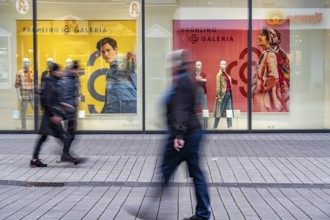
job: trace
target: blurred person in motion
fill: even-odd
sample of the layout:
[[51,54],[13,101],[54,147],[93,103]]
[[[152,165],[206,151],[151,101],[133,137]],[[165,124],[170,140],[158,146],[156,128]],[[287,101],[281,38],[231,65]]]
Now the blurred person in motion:
[[71,142],[67,134],[62,125],[62,120],[67,117],[68,111],[76,111],[72,109],[68,110],[68,104],[65,103],[63,98],[65,93],[63,88],[61,84],[61,79],[63,75],[58,64],[53,63],[52,67],[49,72],[50,76],[43,79],[43,87],[40,92],[40,101],[44,112],[38,134],[40,134],[40,137],[37,141],[36,145],[33,152],[32,159],[30,162],[30,167],[45,167],[48,165],[40,161],[39,155],[42,145],[46,140],[49,135],[60,139],[64,144],[63,154],[61,160],[64,154],[65,161],[69,161],[76,164],[80,161],[70,156],[69,151]]
[[[207,183],[200,166],[199,157],[199,153],[203,136],[203,131],[196,112],[196,94],[197,90],[193,72],[192,56],[189,50],[178,50],[168,53],[166,57],[168,63],[168,67],[173,75],[173,83],[171,87],[164,97],[164,103],[167,125],[169,132],[164,148],[161,170],[163,181],[161,190],[157,191],[156,195],[153,200],[160,196],[165,188],[169,183],[169,181],[174,172],[181,162],[186,161],[188,166],[189,174],[193,180],[197,201],[195,214],[188,218],[184,218],[184,220],[206,220],[210,218],[210,214],[209,207],[210,203]],[[149,206],[143,206],[146,208],[138,210],[137,217],[144,219],[156,219],[150,215],[151,208],[156,201],[152,201]],[[127,211],[133,215],[133,209]]]
[[64,71],[62,76],[59,82],[61,90],[60,103],[64,108],[64,116],[63,118],[67,121],[66,126],[66,140],[64,143],[63,153],[61,157],[61,162],[72,162],[76,164],[85,159],[83,158],[74,158],[70,153],[70,149],[73,141],[75,137],[75,133],[77,126],[77,113],[79,101],[78,102],[80,88],[80,84],[78,72],[79,68],[79,61],[73,61],[72,66]]
[[201,220],[210,219],[208,187],[199,163],[199,156],[200,146],[203,136],[203,132],[195,110],[196,90],[196,85],[192,76],[192,55],[190,51],[186,50],[177,50],[167,54],[167,61],[173,75],[173,83],[172,87],[165,97],[166,115],[169,134],[165,148],[163,160],[161,168],[163,176],[164,185],[166,185],[177,167],[182,161],[186,161],[188,166],[189,174],[193,179],[197,201],[195,215],[189,218],[184,218],[184,220]]
[[49,76],[42,79],[42,86],[40,92],[40,100],[44,113],[42,118],[40,127],[38,133],[41,135],[37,142],[33,152],[33,157],[30,163],[30,167],[45,167],[48,165],[43,163],[39,160],[39,155],[41,148],[42,144],[46,141],[48,135],[53,136],[62,140],[62,142],[67,143],[67,139],[61,122],[63,118],[64,113],[63,108],[60,104],[60,88],[59,81],[62,76],[59,65],[53,62],[51,69],[49,69]]

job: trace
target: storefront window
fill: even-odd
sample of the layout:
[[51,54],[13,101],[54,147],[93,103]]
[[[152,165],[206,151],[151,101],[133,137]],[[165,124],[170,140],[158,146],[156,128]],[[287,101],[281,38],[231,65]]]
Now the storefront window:
[[33,54],[32,37],[25,40],[30,45],[25,47],[23,53],[19,53],[17,50],[17,42],[18,34],[16,28],[16,20],[23,19],[32,20],[32,7],[27,0],[18,0],[14,2],[8,1],[0,4],[0,91],[0,130],[34,130],[34,89],[33,81],[34,79]]
[[[248,64],[248,18],[247,1],[172,1],[146,1],[146,6],[146,101],[146,130],[164,130],[163,109],[159,107],[161,102],[161,96],[169,86],[169,74],[165,68],[164,54],[172,50],[186,48],[192,50],[196,62],[194,71],[196,81],[199,85],[197,107],[200,117],[201,123],[205,129],[226,130],[232,129],[237,130],[247,130],[248,106],[247,102]],[[222,82],[228,78],[228,86]]]
[[[165,55],[169,51],[186,48],[193,52],[195,63],[193,73],[198,84],[197,109],[203,129],[215,131],[222,131],[307,130],[330,129],[330,63],[330,29],[328,24],[330,3],[326,0],[304,1],[288,1],[252,0],[252,20],[249,20],[248,1],[184,0],[109,1],[105,0],[84,1],[50,0],[37,1],[36,38],[37,46],[34,52],[32,2],[27,0],[17,0],[0,3],[0,130],[13,131],[25,130],[34,131],[37,119],[41,120],[42,110],[38,101],[42,76],[48,76],[51,63],[58,63],[64,72],[76,60],[80,62],[79,75],[80,87],[78,113],[78,131],[162,131],[166,129],[162,96],[172,83],[169,72],[166,68]],[[145,10],[145,20],[141,19],[143,6]],[[249,45],[249,33],[252,33],[252,41]],[[35,109],[39,109],[39,115],[35,116]],[[253,24],[249,31],[249,22]]]
[[252,90],[253,94],[252,105],[252,130],[279,129],[329,129],[329,122],[329,84],[330,80],[329,69],[329,25],[327,22],[329,14],[329,5],[326,5],[327,1],[281,1],[271,2],[267,0],[253,1],[253,40],[252,44],[253,50],[253,81]]
[[[79,78],[81,86],[80,93],[80,100],[78,114],[78,130],[85,130],[126,131],[142,129],[142,81],[141,16],[141,1],[85,1],[81,2],[61,1],[47,1],[37,2],[38,13],[37,17],[38,73],[39,82],[42,77],[49,74],[48,70],[52,63],[58,63],[63,70],[70,68],[74,60],[78,60],[80,64],[79,73]],[[17,32],[21,36],[18,43],[18,53],[27,48],[26,38],[32,34],[32,20],[17,20]]]

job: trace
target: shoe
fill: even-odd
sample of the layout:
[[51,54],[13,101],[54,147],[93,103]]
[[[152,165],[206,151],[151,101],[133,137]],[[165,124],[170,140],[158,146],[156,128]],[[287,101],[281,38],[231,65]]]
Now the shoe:
[[70,162],[76,165],[83,163],[88,160],[86,159],[88,158],[83,157],[75,158],[73,157],[69,154],[63,154],[61,157],[61,162]]
[[30,166],[31,168],[40,167],[47,167],[47,164],[42,163],[40,159],[35,159],[37,160],[34,159],[30,161]]
[[207,220],[207,219],[200,217],[196,215],[194,215],[188,218],[183,218],[183,220]]
[[76,163],[77,161],[78,160],[70,155],[71,154],[65,153],[67,154],[63,154],[61,157],[61,162],[69,162]]

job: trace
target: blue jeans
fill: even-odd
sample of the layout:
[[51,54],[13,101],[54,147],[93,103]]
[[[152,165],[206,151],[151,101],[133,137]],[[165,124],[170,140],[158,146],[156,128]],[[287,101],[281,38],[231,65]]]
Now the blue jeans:
[[186,134],[184,139],[185,143],[183,148],[179,152],[174,149],[173,145],[173,141],[175,137],[172,135],[168,138],[165,149],[163,161],[161,165],[164,182],[164,186],[167,184],[170,178],[173,174],[175,170],[180,164],[181,162],[186,161],[187,163],[190,177],[193,178],[197,202],[196,209],[196,215],[203,218],[208,219],[210,218],[209,204],[210,204],[207,184],[199,164],[199,155],[200,145],[203,135],[203,130],[199,129],[187,135]]
[[122,100],[124,101],[119,101],[107,103],[103,108],[102,113],[137,113],[137,104],[136,100]]
[[33,111],[34,111],[34,103],[33,94],[33,90],[31,90],[30,92],[29,90],[28,97],[30,98],[21,100],[20,106],[21,108],[21,121],[22,129],[26,129],[26,113],[28,105],[29,102],[30,104],[30,105]]
[[[226,92],[224,97],[221,103],[220,108],[221,116],[222,114],[223,113],[227,111],[225,110],[232,110],[232,96],[231,91],[227,91],[229,92]],[[220,120],[220,117],[215,117],[214,125],[213,128],[217,128]],[[228,128],[232,127],[232,118],[228,118],[227,116],[227,126]]]
[[[202,110],[208,110],[207,97],[206,93],[205,93],[203,88],[202,87],[198,87],[196,94],[196,105],[198,106],[200,104],[202,108]],[[203,127],[205,130],[208,126],[208,117],[203,117]]]
[[196,103],[197,105],[200,104],[203,110],[207,110],[208,109],[207,100],[207,96],[204,91],[202,87],[200,87],[197,89],[196,98]]

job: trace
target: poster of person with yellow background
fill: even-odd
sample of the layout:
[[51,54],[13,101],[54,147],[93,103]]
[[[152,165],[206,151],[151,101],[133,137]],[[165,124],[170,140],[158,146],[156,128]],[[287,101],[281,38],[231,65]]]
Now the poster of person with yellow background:
[[[135,51],[136,47],[136,20],[94,20],[90,21],[84,20],[39,20],[37,23],[37,40],[38,78],[40,83],[41,73],[47,69],[47,59],[52,57],[54,62],[60,64],[62,68],[65,68],[65,61],[69,58],[80,62],[81,68],[79,71],[81,84],[82,100],[79,106],[79,110],[85,110],[86,114],[101,113],[104,107],[105,103],[107,75],[111,69],[108,62],[104,58],[102,51],[97,49],[97,44],[101,39],[108,38],[115,40],[117,44],[116,53],[118,57],[118,63],[122,66],[123,60],[127,59],[127,54]],[[30,59],[33,65],[33,31],[32,20],[17,20],[17,63],[25,57]],[[116,113],[122,112],[112,112]]]

